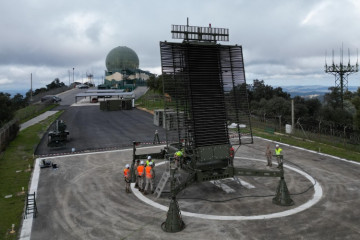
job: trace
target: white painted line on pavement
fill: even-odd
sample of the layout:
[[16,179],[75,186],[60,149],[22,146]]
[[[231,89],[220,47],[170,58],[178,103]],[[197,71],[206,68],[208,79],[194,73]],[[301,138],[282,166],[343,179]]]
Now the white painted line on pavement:
[[[41,159],[48,159],[59,158],[70,157],[77,156],[92,155],[96,154],[111,153],[127,151],[133,150],[133,148],[128,148],[126,149],[122,149],[106,151],[92,152],[79,153],[63,155],[53,156],[45,157],[41,157]],[[157,147],[163,147],[166,145],[155,145],[157,146],[141,147],[136,149],[145,149]]]
[[[32,225],[33,221],[33,214],[30,214],[26,217],[28,218],[23,219],[22,227],[21,229],[20,240],[30,240],[31,236]],[[36,159],[34,169],[32,176],[31,184],[30,186],[29,193],[35,193],[36,195],[34,196],[37,196],[37,192],[38,185],[40,174],[40,158]]]
[[255,186],[239,178],[239,180],[242,186],[247,187],[245,188],[251,189],[255,188]]
[[220,188],[227,193],[231,193],[236,191],[227,185],[223,183],[221,183],[221,180],[216,180],[218,181],[211,181],[209,182],[213,184],[217,187]]
[[[288,216],[298,213],[307,209],[311,207],[317,203],[321,198],[323,194],[322,188],[318,182],[312,177],[306,173],[300,170],[290,166],[283,166],[299,173],[308,179],[312,184],[316,184],[314,187],[314,195],[310,200],[303,204],[295,208],[291,209],[281,212],[269,214],[262,215],[244,216],[227,216],[215,215],[201,214],[183,211],[181,212],[183,216],[195,217],[197,218],[213,220],[235,220],[239,221],[248,220],[257,220],[277,218]],[[139,199],[148,204],[163,211],[167,211],[168,207],[161,205],[146,197],[141,194],[138,190],[134,188],[135,184],[132,184],[131,187],[133,192],[137,191],[135,194],[135,196],[141,195]],[[251,158],[241,158],[244,159],[256,161],[266,162],[266,160],[257,159]],[[158,166],[166,162],[162,162],[157,164]],[[234,158],[240,158],[239,156]]]
[[323,153],[315,152],[317,151],[310,150],[303,148],[295,146],[294,146],[280,142],[277,142],[272,140],[266,139],[259,137],[255,137],[253,138],[258,138],[266,141],[275,143],[281,145],[294,148],[300,150],[306,151],[312,153],[318,154],[319,155],[328,157],[342,161],[358,165],[360,165],[360,162],[353,161],[342,158],[327,154]]

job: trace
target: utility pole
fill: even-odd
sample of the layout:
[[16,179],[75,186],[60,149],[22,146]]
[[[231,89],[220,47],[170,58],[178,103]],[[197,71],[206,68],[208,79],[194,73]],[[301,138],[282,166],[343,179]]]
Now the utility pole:
[[30,102],[32,102],[33,101],[32,96],[32,72],[31,74],[31,83],[30,96]]
[[291,114],[292,124],[291,133],[294,133],[294,129],[295,125],[294,120],[294,99],[291,99]]

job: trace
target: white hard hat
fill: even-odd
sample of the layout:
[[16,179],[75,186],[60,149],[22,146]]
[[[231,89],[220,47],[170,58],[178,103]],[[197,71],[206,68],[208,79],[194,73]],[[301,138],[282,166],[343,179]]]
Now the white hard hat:
[[127,164],[126,163],[125,168],[129,168],[130,166],[131,165]]
[[151,156],[150,155],[146,158],[149,160],[151,160]]
[[276,147],[279,147],[278,143],[277,145],[276,143]]
[[149,162],[149,165],[152,166],[153,164],[153,162]]
[[144,163],[144,161],[142,161],[141,160],[140,165],[143,165]]

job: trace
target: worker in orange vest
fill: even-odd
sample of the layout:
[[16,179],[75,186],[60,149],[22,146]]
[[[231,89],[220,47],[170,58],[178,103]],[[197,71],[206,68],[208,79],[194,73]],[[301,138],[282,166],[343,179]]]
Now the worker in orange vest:
[[129,164],[126,164],[124,171],[125,187],[126,193],[130,193],[130,183],[131,177],[130,168]]
[[137,175],[139,191],[143,192],[144,190],[144,189],[143,185],[145,172],[144,161],[141,161],[139,166],[137,168]]
[[148,194],[149,184],[150,186],[152,195],[154,192],[154,184],[155,172],[153,168],[153,162],[149,162],[149,164],[145,169],[146,178],[146,182],[144,194],[146,195]]

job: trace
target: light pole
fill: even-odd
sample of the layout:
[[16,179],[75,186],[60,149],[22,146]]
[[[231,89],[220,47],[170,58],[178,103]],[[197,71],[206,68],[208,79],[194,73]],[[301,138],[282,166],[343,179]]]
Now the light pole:
[[73,84],[74,82],[74,66],[73,68]]

